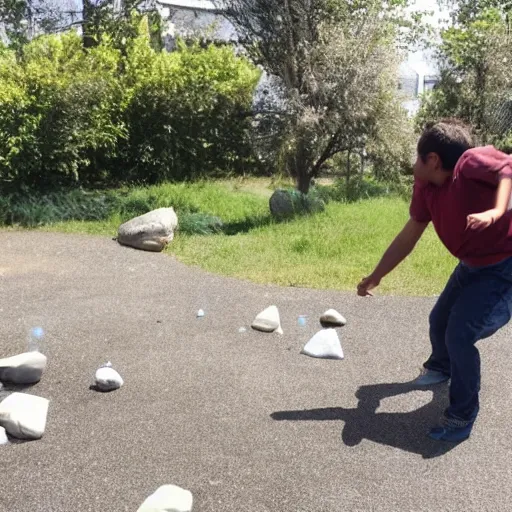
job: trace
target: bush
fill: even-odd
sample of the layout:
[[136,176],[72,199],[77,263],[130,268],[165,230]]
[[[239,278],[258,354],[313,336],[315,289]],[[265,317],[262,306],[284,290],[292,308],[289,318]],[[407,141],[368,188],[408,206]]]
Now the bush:
[[110,195],[88,193],[78,190],[63,193],[35,194],[25,191],[0,198],[0,225],[20,225],[26,227],[36,227],[69,220],[88,221],[98,221],[107,218],[116,207],[116,198]]
[[307,194],[303,194],[299,191],[294,189],[277,189],[272,195],[269,201],[269,205],[272,216],[279,220],[291,219],[296,216],[310,214],[320,212],[325,209],[325,202],[319,194],[313,189]]
[[121,115],[122,88],[116,75],[119,55],[115,50],[103,45],[88,53],[82,52],[80,36],[70,33],[62,36],[50,36],[37,39],[25,47],[22,58],[17,60],[11,52],[4,52],[0,58],[0,179],[8,188],[19,190],[22,186],[47,190],[79,183],[90,183],[101,182],[105,176],[103,167],[115,156],[117,142],[125,133]]
[[[231,48],[210,46],[205,51],[197,46],[189,47],[180,44],[178,51],[168,54],[145,50],[150,57],[147,72],[134,87],[133,94],[126,113],[127,125],[131,127],[129,136],[124,147],[125,167],[120,178],[144,177],[144,181],[154,183],[166,180],[177,180],[204,175],[219,175],[227,172],[239,174],[251,169],[254,165],[250,146],[247,142],[248,119],[245,114],[250,107],[252,95],[259,73],[243,59],[235,57]],[[136,69],[137,47],[129,57],[132,69]]]
[[247,112],[259,72],[243,58],[236,57],[231,48],[205,48],[180,46],[176,53],[159,52],[152,49],[146,19],[134,17],[138,35],[122,53],[105,37],[97,47],[84,51],[80,36],[73,32],[37,38],[25,46],[21,56],[4,49],[0,51],[0,187],[5,191],[18,191],[25,187],[44,191],[77,186],[93,187],[117,185],[121,183],[152,183],[164,180],[184,179],[197,175],[246,172],[254,163],[247,135]]
[[389,182],[385,182],[368,175],[364,176],[357,175],[351,178],[348,184],[345,179],[341,179],[337,180],[334,186],[322,188],[332,201],[348,203],[379,197],[388,196],[400,196],[409,199],[412,189],[412,177],[404,176]]
[[218,217],[202,213],[189,213],[185,212],[180,216],[178,229],[182,233],[188,234],[205,235],[220,233],[223,229],[224,226],[222,220]]

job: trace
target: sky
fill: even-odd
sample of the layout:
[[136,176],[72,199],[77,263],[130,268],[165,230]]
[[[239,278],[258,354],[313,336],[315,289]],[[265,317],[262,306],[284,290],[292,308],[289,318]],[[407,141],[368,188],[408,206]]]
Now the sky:
[[[432,61],[427,52],[421,50],[419,51],[411,51],[408,56],[406,63],[421,75],[426,75],[435,74],[436,70],[436,66]],[[417,0],[410,8],[410,10],[419,10],[432,11],[433,15],[428,17],[427,20],[433,27],[440,28],[443,19],[447,19],[449,13],[445,10],[441,10],[436,0]]]

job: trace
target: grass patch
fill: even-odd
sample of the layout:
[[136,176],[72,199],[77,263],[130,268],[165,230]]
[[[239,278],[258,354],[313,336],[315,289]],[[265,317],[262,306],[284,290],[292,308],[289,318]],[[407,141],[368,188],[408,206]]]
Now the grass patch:
[[[42,230],[115,236],[119,225],[130,218],[161,206],[174,206],[180,222],[180,231],[167,250],[185,263],[199,266],[209,271],[263,283],[354,291],[361,277],[371,271],[388,245],[409,217],[407,201],[384,190],[375,197],[363,200],[344,197],[336,187],[327,192],[331,199],[323,213],[294,219],[283,223],[273,222],[268,211],[268,199],[276,186],[284,186],[267,180],[251,178],[209,182],[174,184],[88,193],[76,191],[66,195],[58,194],[42,197],[0,198],[0,224],[35,228]],[[381,283],[379,293],[410,295],[432,295],[440,292],[456,261],[438,241],[434,231],[429,228],[411,256]]]
[[[250,280],[261,283],[275,283],[280,285],[347,290],[354,290],[360,279],[372,270],[384,251],[408,218],[408,204],[401,198],[379,198],[347,204],[330,203],[323,213],[281,224],[271,224],[254,229],[248,233],[231,236],[222,235],[205,238],[194,236],[177,238],[168,250],[185,263],[200,266],[212,272]],[[381,283],[379,293],[406,295],[434,295],[440,292],[456,261],[439,242],[433,229],[429,228],[411,256]]]

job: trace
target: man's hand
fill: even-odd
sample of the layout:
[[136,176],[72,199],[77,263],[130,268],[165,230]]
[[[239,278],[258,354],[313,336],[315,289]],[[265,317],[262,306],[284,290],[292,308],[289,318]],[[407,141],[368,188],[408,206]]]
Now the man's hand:
[[364,278],[360,282],[357,287],[357,294],[364,297],[369,296],[374,296],[370,291],[376,287],[380,284],[380,279],[378,279],[372,275]]
[[491,225],[499,218],[499,214],[496,209],[493,209],[480,213],[471,214],[467,216],[467,224],[466,229],[478,231],[485,229]]
[[370,275],[370,276],[363,278],[357,287],[357,292],[359,296],[372,296],[371,290],[378,286],[382,278],[389,274],[393,269],[409,255],[424,232],[429,222],[418,222],[411,217],[401,231],[395,238],[384,254],[380,261]]

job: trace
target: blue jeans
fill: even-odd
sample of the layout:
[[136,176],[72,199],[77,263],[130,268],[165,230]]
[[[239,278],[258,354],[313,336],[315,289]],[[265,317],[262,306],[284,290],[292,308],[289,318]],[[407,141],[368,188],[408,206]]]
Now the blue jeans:
[[470,267],[462,263],[456,267],[430,315],[430,338],[432,346],[432,353],[428,361],[423,364],[425,368],[440,371],[451,377],[449,395],[450,403],[445,416],[469,422],[475,421],[479,408],[480,372],[480,356],[475,344],[480,340],[488,337],[507,324],[511,317],[512,301],[512,257],[497,264],[484,267]]

